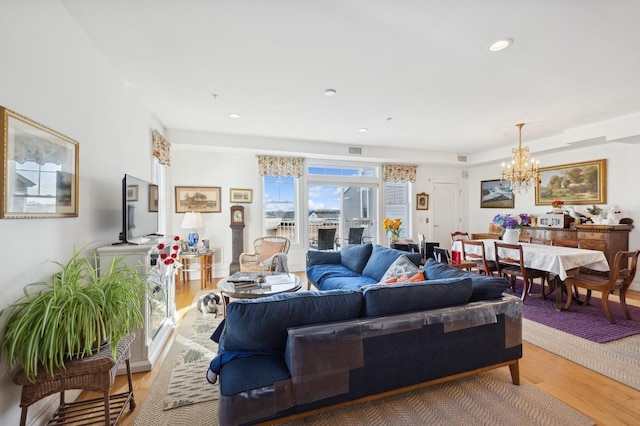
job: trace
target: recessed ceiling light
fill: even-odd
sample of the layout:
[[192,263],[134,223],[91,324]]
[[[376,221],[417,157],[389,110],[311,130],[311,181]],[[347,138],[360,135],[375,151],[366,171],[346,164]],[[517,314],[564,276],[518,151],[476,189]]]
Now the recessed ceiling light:
[[336,95],[337,91],[334,89],[326,89],[324,92],[325,95],[328,96],[332,96]]
[[361,133],[365,133],[369,131],[368,130],[367,128],[359,128],[357,131]]
[[236,113],[229,113],[228,116],[233,119],[237,119],[240,118],[240,114]]
[[513,39],[509,38],[506,38],[495,41],[489,45],[488,50],[492,52],[497,52],[505,49],[510,46],[513,42]]

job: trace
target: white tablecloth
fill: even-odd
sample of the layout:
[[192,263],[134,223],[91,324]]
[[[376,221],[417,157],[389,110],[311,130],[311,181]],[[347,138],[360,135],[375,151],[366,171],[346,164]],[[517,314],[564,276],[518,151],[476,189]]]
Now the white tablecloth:
[[[550,272],[558,276],[562,280],[567,279],[567,271],[579,267],[585,267],[599,271],[609,271],[609,265],[603,252],[595,250],[589,250],[566,247],[545,245],[541,244],[520,243],[523,249],[524,263],[526,267]],[[487,261],[495,261],[495,248],[494,243],[499,240],[489,239],[478,240],[483,242],[485,246],[485,256]],[[480,247],[476,246],[467,246],[466,251],[472,253],[480,254]],[[463,249],[460,241],[456,241],[453,245],[453,250],[460,251]]]

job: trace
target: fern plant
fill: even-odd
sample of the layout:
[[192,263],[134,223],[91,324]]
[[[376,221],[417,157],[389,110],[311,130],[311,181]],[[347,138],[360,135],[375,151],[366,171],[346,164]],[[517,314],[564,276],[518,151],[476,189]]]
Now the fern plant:
[[60,267],[60,271],[54,274],[50,282],[40,282],[26,285],[23,297],[2,311],[0,315],[9,315],[0,348],[7,350],[9,369],[17,364],[21,366],[28,378],[33,379],[42,367],[46,373],[52,373],[55,368],[64,367],[65,361],[74,357],[91,355],[98,351],[100,342],[110,341],[115,358],[117,344],[122,338],[144,323],[142,312],[142,303],[147,294],[147,280],[137,272],[136,268],[128,265],[120,258],[114,258],[110,265],[102,265],[103,270],[99,274],[97,254],[88,259],[75,249],[68,263],[53,262]]

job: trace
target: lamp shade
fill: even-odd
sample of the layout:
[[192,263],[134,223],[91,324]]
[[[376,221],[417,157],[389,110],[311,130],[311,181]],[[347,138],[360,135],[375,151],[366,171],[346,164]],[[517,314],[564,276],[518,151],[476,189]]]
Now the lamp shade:
[[181,224],[181,228],[186,229],[191,229],[195,230],[197,229],[204,228],[204,223],[201,212],[186,212]]

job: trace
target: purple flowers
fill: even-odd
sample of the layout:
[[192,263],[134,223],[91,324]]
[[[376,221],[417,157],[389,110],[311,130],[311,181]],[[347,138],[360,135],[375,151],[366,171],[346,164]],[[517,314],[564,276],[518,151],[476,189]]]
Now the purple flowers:
[[492,222],[503,227],[507,229],[515,229],[530,225],[531,219],[529,215],[522,213],[517,215],[505,214],[499,214],[493,217]]

